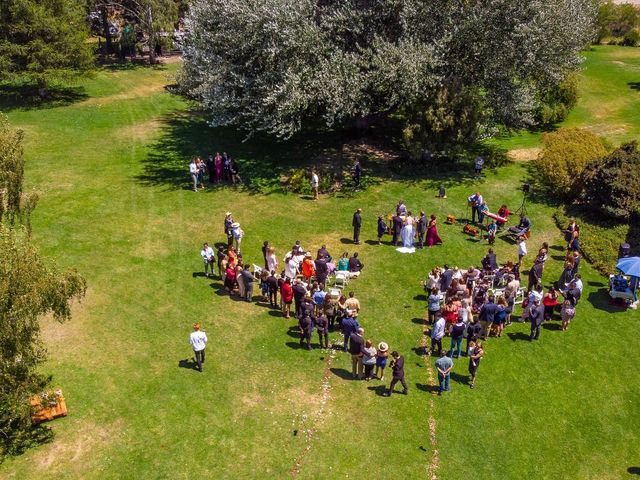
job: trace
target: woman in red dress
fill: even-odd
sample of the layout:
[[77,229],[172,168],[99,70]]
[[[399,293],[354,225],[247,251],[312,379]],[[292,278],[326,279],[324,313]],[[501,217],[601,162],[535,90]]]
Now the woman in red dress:
[[438,233],[437,228],[437,223],[436,216],[432,214],[429,221],[427,229],[426,242],[427,246],[430,247],[436,244],[441,244],[443,243]]

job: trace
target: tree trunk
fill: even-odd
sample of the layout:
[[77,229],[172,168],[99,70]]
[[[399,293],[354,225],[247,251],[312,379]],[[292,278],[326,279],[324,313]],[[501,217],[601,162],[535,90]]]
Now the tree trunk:
[[157,63],[156,54],[155,50],[156,44],[155,32],[153,22],[153,17],[151,7],[149,6],[146,11],[146,22],[148,30],[148,36],[149,60],[150,65],[153,65]]
[[101,14],[102,22],[103,32],[106,42],[106,49],[105,54],[109,54],[113,53],[113,44],[108,19],[108,13],[107,8],[103,6],[101,10]]

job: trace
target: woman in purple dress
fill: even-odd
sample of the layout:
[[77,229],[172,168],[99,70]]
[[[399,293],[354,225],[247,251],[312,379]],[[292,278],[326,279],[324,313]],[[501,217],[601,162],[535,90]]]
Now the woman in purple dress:
[[436,216],[432,214],[427,228],[426,243],[427,246],[430,247],[434,245],[443,243],[438,233]]

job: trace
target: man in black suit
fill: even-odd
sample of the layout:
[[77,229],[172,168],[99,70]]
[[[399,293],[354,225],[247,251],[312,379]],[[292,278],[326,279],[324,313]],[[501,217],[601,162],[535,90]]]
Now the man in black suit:
[[312,316],[308,315],[302,315],[299,320],[300,336],[300,346],[302,347],[306,341],[306,348],[311,351],[311,344],[310,346],[311,339],[314,323]]
[[361,216],[362,209],[358,208],[354,214],[352,222],[353,230],[353,240],[354,244],[360,244],[360,240],[359,238],[362,221]]
[[539,339],[540,329],[541,326],[544,321],[544,306],[541,304],[539,299],[535,296],[533,304],[530,308],[529,318],[531,323],[531,330],[530,341]]
[[296,316],[300,317],[302,309],[302,302],[307,292],[306,288],[305,288],[300,279],[298,279],[292,288],[294,297]]
[[399,215],[395,214],[392,219],[393,223],[393,237],[392,242],[394,246],[396,246],[403,226],[403,221],[402,219]]
[[420,212],[420,217],[417,223],[418,246],[419,249],[423,248],[424,236],[426,232],[427,223],[426,216],[424,211]]
[[543,263],[535,263],[529,271],[528,278],[528,286],[527,291],[531,291],[541,283],[544,265]]
[[399,355],[398,351],[393,351],[391,355],[393,358],[391,363],[392,369],[392,379],[389,390],[383,394],[383,395],[388,397],[392,395],[396,384],[399,382],[402,384],[403,388],[402,394],[408,394],[408,387],[404,377],[404,357]]

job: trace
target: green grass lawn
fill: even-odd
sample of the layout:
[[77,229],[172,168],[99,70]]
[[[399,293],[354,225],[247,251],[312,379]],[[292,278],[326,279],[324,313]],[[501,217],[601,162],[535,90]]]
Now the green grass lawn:
[[[466,361],[456,361],[451,393],[438,398],[432,393],[433,363],[420,355],[426,304],[420,282],[432,266],[447,262],[462,267],[477,264],[487,249],[455,226],[440,225],[444,245],[408,256],[367,242],[358,247],[366,272],[350,284],[364,306],[361,318],[368,339],[385,342],[405,355],[409,396],[380,397],[380,382],[358,382],[343,378],[350,369],[350,356],[339,352],[298,350],[294,324],[259,302],[249,305],[220,294],[220,281],[201,278],[200,244],[221,242],[223,213],[230,209],[245,229],[244,257],[259,264],[262,241],[271,240],[280,256],[298,239],[311,250],[325,242],[333,255],[355,249],[349,244],[351,215],[358,206],[364,208],[363,240],[374,240],[376,214],[388,212],[403,197],[410,209],[465,217],[466,196],[480,188],[494,211],[502,202],[516,208],[522,199],[518,188],[527,172],[520,162],[489,173],[480,181],[449,179],[448,200],[434,198],[440,179],[404,180],[378,168],[380,182],[355,195],[324,196],[315,203],[272,187],[260,195],[249,189],[215,188],[197,193],[188,190],[187,157],[223,149],[239,156],[243,176],[271,185],[281,166],[305,163],[321,152],[339,151],[339,135],[306,136],[282,145],[259,138],[241,144],[242,136],[226,129],[210,130],[200,117],[188,115],[188,105],[162,88],[171,81],[177,65],[164,68],[103,71],[83,84],[86,98],[55,108],[8,111],[11,122],[26,130],[27,184],[42,197],[34,216],[34,235],[44,254],[63,267],[74,266],[87,276],[90,291],[68,324],[43,323],[50,359],[44,368],[64,390],[71,415],[52,423],[56,440],[0,465],[0,479],[28,479],[349,478],[363,475],[384,475],[394,478],[499,478],[625,478],[630,467],[640,467],[640,410],[635,338],[637,314],[610,308],[604,280],[587,264],[582,269],[586,289],[570,331],[559,332],[557,321],[546,325],[537,344],[523,340],[528,325],[514,324],[503,338],[489,340],[474,391],[466,385]],[[623,100],[619,76],[610,72],[612,62],[625,62],[625,85],[638,67],[638,50],[602,47],[588,53],[582,88],[586,95],[567,123],[613,125],[626,114],[628,127],[612,140],[638,135],[638,91],[625,87]],[[551,218],[553,206],[532,202],[527,205],[535,227],[525,266],[530,266],[534,250],[545,240],[553,245],[544,280],[547,285],[559,279],[563,241]],[[204,374],[179,366],[192,356],[187,340],[193,321],[201,321],[210,338]],[[607,97],[590,98],[609,78],[616,81],[615,104],[601,120],[593,112],[609,105]],[[517,258],[515,246],[499,238],[495,246],[500,261]]]
[[[621,143],[638,138],[640,134],[640,110],[638,106],[640,99],[640,54],[637,48],[630,48],[611,46],[595,46],[584,53],[585,59],[580,77],[578,103],[561,126],[587,128],[606,139],[616,146]],[[540,147],[539,133],[525,131],[503,138],[497,139],[496,143],[508,149],[524,149]]]

